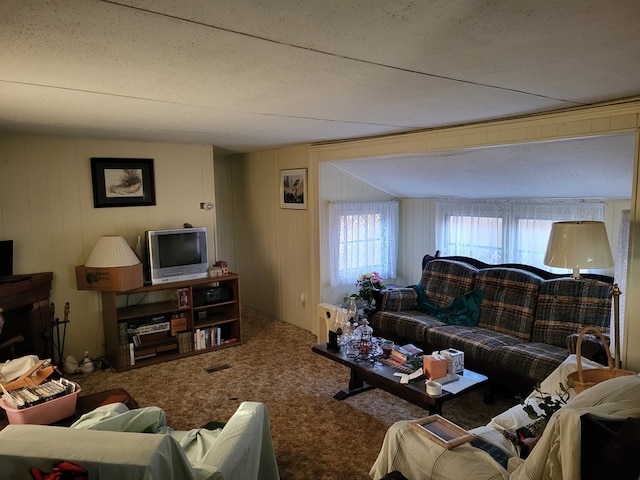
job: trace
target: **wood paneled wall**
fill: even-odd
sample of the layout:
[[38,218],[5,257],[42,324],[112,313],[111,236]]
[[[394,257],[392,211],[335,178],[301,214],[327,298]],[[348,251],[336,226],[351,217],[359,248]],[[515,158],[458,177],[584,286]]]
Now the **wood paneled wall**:
[[[62,318],[64,302],[70,302],[70,323],[67,330],[65,353],[80,359],[86,349],[95,357],[104,354],[100,298],[100,293],[76,290],[75,266],[83,264],[101,234],[121,234],[131,245],[148,229],[181,227],[185,223],[206,227],[213,233],[209,235],[210,260],[216,259],[215,230],[215,212],[200,209],[200,203],[215,200],[212,146],[203,145],[186,145],[11,135],[1,135],[0,143],[0,239],[14,239],[14,273],[52,271],[54,275],[51,299],[56,305],[58,315]],[[93,208],[90,157],[153,158],[154,162],[157,205],[147,207]]]
[[[228,240],[221,242],[220,256],[231,259],[235,269],[241,276],[242,303],[311,331],[314,325],[315,303],[311,302],[312,266],[312,246],[310,239],[312,209],[298,210],[280,208],[279,194],[280,169],[308,168],[308,145],[291,147],[216,159],[216,176],[220,182],[230,181],[234,187],[218,191],[218,208],[224,212],[218,215],[220,235]],[[307,205],[314,205],[316,192],[312,174],[308,171],[307,192]],[[228,231],[234,232],[230,241],[227,235]]]

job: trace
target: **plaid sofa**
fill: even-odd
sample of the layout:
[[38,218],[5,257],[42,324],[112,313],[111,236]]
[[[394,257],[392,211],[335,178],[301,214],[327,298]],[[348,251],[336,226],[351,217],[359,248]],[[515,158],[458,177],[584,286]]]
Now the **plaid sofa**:
[[482,290],[484,294],[477,325],[454,325],[441,318],[417,310],[418,294],[413,287],[391,289],[383,292],[376,311],[370,318],[375,335],[403,343],[413,343],[428,351],[454,348],[464,352],[466,367],[486,374],[498,383],[519,384],[525,389],[530,388],[544,379],[575,350],[575,337],[586,326],[595,326],[608,334],[611,309],[611,282],[605,281],[611,277],[597,276],[576,280],[523,265],[488,265],[470,258],[433,258],[425,264],[420,282],[416,286],[439,308],[446,307],[456,298],[472,290]]

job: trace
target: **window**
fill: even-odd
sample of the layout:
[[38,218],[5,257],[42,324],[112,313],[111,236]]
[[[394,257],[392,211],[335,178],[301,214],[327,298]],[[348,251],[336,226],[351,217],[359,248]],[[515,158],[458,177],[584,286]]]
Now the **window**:
[[553,269],[543,264],[552,223],[556,221],[569,220],[591,220],[602,221],[604,217],[604,204],[596,202],[570,201],[540,201],[520,202],[503,200],[479,201],[437,201],[437,220],[436,227],[438,247],[443,255],[458,255],[476,258],[487,263],[520,263],[527,264],[555,272],[566,273],[563,269]]
[[360,203],[344,202],[333,202],[329,204],[329,240],[331,279],[331,286],[354,284],[360,274],[376,271],[384,278],[395,278],[396,274],[399,205],[395,200],[385,202],[364,202]]

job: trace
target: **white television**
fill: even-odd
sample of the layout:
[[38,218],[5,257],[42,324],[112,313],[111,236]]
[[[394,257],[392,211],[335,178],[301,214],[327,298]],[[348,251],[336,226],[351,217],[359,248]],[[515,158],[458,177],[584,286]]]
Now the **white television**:
[[207,277],[209,264],[207,246],[207,232],[206,227],[193,227],[187,228],[156,230],[150,230],[145,233],[146,263],[146,271],[147,279],[152,285],[170,283]]

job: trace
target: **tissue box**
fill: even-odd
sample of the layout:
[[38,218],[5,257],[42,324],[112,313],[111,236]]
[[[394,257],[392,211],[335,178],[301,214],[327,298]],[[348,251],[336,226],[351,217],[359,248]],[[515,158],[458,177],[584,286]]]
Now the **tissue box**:
[[444,359],[438,359],[433,357],[429,355],[423,355],[423,371],[425,376],[431,380],[435,380],[447,376],[447,360],[443,358]]
[[444,350],[440,351],[440,354],[446,358],[447,364],[447,373],[462,374],[464,369],[464,352],[451,348]]

